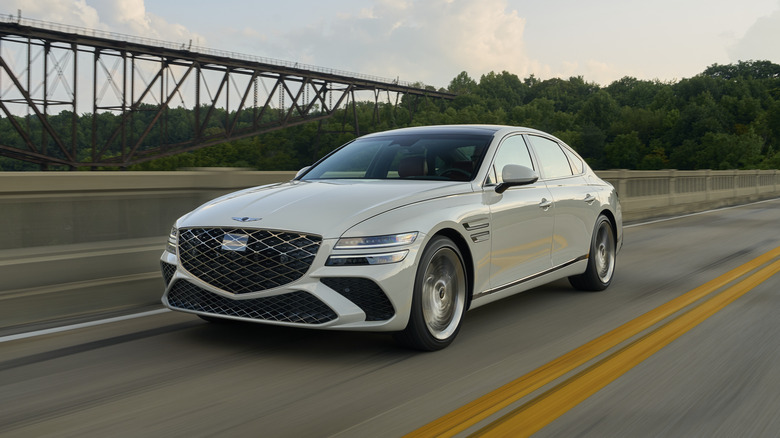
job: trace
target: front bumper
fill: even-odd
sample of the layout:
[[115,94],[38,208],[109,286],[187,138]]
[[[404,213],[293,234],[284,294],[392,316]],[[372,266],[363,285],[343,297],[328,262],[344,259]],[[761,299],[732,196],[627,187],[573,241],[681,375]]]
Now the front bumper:
[[173,310],[208,316],[244,321],[309,328],[343,330],[396,331],[404,329],[409,318],[418,252],[424,238],[407,247],[409,253],[403,261],[384,265],[352,266],[324,266],[329,255],[355,254],[355,251],[333,251],[334,240],[324,240],[309,270],[299,279],[282,286],[258,292],[234,294],[221,289],[195,276],[184,268],[176,255],[166,251],[161,256],[161,266],[165,283],[165,291],[161,303]]

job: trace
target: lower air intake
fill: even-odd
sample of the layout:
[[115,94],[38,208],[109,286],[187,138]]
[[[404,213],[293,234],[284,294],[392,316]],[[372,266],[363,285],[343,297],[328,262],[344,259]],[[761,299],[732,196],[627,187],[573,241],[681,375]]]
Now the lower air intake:
[[371,280],[364,278],[352,278],[348,277],[340,278],[335,278],[328,277],[320,279],[322,283],[339,293],[362,309],[366,315],[366,321],[384,321],[393,317],[395,313],[394,308],[382,289],[375,283]]
[[222,315],[261,320],[305,324],[322,324],[336,319],[337,315],[330,307],[308,292],[300,291],[269,297],[235,300],[212,293],[184,280],[179,280],[173,285],[167,297],[170,306],[178,309],[201,312],[216,315]]

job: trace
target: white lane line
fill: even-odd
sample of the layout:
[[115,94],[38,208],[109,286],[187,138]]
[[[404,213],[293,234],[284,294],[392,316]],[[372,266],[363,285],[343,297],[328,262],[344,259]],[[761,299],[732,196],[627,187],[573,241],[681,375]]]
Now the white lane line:
[[722,211],[744,207],[759,204],[776,201],[778,201],[778,198],[774,198],[772,199],[764,200],[751,203],[731,206],[725,207],[709,210],[699,212],[659,219],[633,224],[628,225],[624,225],[623,228],[630,228],[647,225],[669,221],[684,218],[715,212]]
[[93,321],[41,330],[0,337],[0,343],[50,334],[90,327],[128,320],[170,312],[167,308],[155,310],[116,317]]

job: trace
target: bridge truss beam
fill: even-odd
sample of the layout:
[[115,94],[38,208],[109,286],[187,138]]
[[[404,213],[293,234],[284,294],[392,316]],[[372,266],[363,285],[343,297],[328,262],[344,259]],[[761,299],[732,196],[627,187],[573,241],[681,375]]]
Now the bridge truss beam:
[[[0,155],[39,164],[43,169],[49,166],[84,167],[125,167],[138,163],[331,117],[338,109],[352,105],[355,134],[359,133],[355,106],[358,93],[370,93],[374,104],[374,121],[378,120],[380,95],[387,94],[387,104],[397,107],[400,95],[411,96],[409,113],[413,114],[417,99],[434,98],[452,99],[454,95],[424,88],[420,85],[312,68],[229,53],[194,50],[188,46],[146,40],[138,41],[117,39],[88,29],[50,26],[43,22],[24,23],[0,18],[0,115],[5,117],[16,135],[0,139]],[[186,121],[188,136],[174,135],[170,123],[179,124]],[[87,125],[79,113],[91,116],[91,123]]]

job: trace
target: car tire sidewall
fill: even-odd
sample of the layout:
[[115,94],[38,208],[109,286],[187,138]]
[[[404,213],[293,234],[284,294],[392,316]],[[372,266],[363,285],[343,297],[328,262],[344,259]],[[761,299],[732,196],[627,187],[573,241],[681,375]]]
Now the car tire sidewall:
[[[416,271],[409,321],[406,328],[396,334],[396,340],[405,346],[426,351],[433,351],[442,349],[450,345],[459,332],[466,309],[466,300],[468,292],[468,275],[462,254],[456,244],[449,238],[442,236],[436,236],[425,247]],[[452,333],[446,339],[440,339],[434,336],[429,330],[423,314],[422,293],[424,278],[427,269],[436,254],[441,250],[445,248],[455,253],[464,276],[463,280],[465,292],[456,296],[461,302],[457,304],[461,307],[452,318],[457,318],[457,324]]]
[[[574,276],[569,278],[571,285],[580,290],[591,291],[601,291],[606,289],[611,283],[614,277],[614,273],[615,267],[613,266],[611,274],[607,282],[603,282],[598,274],[595,260],[597,249],[597,239],[599,231],[605,225],[609,233],[612,233],[612,240],[611,256],[614,260],[616,256],[616,243],[614,237],[614,230],[611,221],[603,214],[597,218],[594,228],[590,244],[590,249],[586,271],[582,275]],[[616,258],[612,263],[616,263]]]

